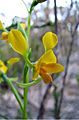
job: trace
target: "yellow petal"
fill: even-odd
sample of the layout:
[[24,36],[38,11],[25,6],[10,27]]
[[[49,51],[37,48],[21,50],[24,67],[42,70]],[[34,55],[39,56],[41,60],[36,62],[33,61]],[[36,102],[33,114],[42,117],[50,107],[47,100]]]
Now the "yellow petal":
[[48,64],[49,63],[56,63],[56,57],[53,51],[51,50],[49,50],[43,54],[38,61],[38,64],[44,63]]
[[19,62],[20,58],[11,58],[6,62],[11,65],[12,65],[18,62]]
[[43,81],[47,84],[51,82],[52,82],[52,77],[48,74],[44,72],[42,70],[40,71],[40,75],[43,79]]
[[40,69],[41,68],[38,68],[37,64],[34,65],[33,74],[33,78],[32,79],[34,80],[38,77]]
[[4,40],[8,40],[8,32],[2,32],[2,39]]
[[0,71],[4,73],[6,73],[8,69],[6,65],[5,67],[5,63],[4,65],[3,61],[0,60]]
[[45,32],[45,36],[44,34],[42,41],[43,39],[43,43],[45,50],[48,50],[54,48],[58,42],[58,38],[57,38],[56,34],[55,34],[51,32],[47,32],[46,34]]
[[56,63],[49,63],[51,64],[46,64],[41,67],[46,70],[47,73],[56,73],[64,71],[64,66],[60,64]]
[[2,22],[0,20],[0,30],[4,30],[4,28]]
[[9,32],[8,39],[8,41],[11,45],[14,50],[18,53],[22,55],[24,55],[28,49],[28,45],[27,41],[19,30],[13,29]]
[[38,77],[39,73],[37,70],[33,75],[32,81],[33,80],[34,80]]

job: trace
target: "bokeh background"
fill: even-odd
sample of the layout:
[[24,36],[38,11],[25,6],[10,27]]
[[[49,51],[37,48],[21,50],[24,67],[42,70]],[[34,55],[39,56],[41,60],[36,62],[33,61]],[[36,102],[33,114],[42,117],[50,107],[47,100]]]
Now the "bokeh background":
[[[60,74],[54,75],[54,83],[57,87],[55,92],[55,89],[53,85],[45,85],[42,80],[39,84],[29,88],[28,99],[28,105],[27,109],[28,113],[28,117],[31,119],[35,119],[39,118],[50,119],[56,118],[55,112],[56,102],[56,98],[55,100],[56,95],[59,97],[60,107],[60,117],[63,118],[73,119],[79,118],[79,26],[79,0],[48,0],[45,2],[37,5],[34,10],[32,14],[31,21],[31,29],[30,40],[31,38],[30,46],[32,49],[31,61],[33,62],[35,61],[43,54],[44,50],[42,43],[42,38],[45,32],[50,31],[51,31],[57,34],[59,43],[58,44],[54,50],[59,62],[65,66],[65,70],[64,72]],[[26,8],[27,6],[28,10],[32,2],[32,0],[24,0],[24,2],[21,0],[0,0],[0,19],[4,25],[9,31],[12,27],[16,28],[18,22],[22,22],[26,23],[26,30],[28,29],[27,22],[28,13]],[[8,85],[4,82],[0,84],[0,118],[11,119],[11,118],[18,119],[16,118],[21,118],[21,112],[20,112],[18,104]],[[14,52],[11,47],[7,45],[4,41],[0,41],[0,59],[4,61],[6,63],[7,60],[11,57],[17,57],[17,56],[21,58],[21,61],[13,66],[12,66],[8,72],[8,76],[14,76],[14,77],[18,76],[21,82],[22,78],[24,62],[21,56]],[[15,83],[14,84],[15,86],[18,90],[21,97],[22,97],[23,91],[21,88],[17,87]],[[53,94],[56,92],[57,94]]]

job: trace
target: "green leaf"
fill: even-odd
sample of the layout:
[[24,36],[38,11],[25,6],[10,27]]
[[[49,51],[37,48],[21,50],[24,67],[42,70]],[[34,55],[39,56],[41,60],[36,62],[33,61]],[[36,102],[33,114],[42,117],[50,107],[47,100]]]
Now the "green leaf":
[[8,78],[9,80],[13,82],[18,80],[18,77],[13,77],[15,78],[11,77],[13,78]]

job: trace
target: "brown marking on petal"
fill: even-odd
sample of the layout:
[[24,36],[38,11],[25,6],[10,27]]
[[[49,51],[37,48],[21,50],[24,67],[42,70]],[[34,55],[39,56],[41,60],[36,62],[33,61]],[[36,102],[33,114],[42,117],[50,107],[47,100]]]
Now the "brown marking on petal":
[[47,73],[46,72],[44,69],[41,69],[39,75],[40,73],[40,75],[43,79],[43,81],[47,84],[51,82],[52,82],[52,78],[51,75],[50,75]]

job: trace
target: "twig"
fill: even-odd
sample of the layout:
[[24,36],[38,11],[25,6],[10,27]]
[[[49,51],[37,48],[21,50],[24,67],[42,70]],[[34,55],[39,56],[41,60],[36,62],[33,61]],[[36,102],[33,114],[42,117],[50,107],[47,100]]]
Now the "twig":
[[51,88],[52,84],[49,84],[47,87],[44,95],[40,105],[39,112],[37,118],[38,119],[43,119],[43,117],[45,110],[44,105],[47,97],[49,93],[49,89]]
[[61,90],[61,94],[58,108],[57,118],[60,118],[60,112],[63,99],[64,91],[65,86],[66,78],[68,71],[69,63],[71,55],[74,42],[74,40],[75,34],[79,24],[79,21],[76,25],[73,33],[71,31],[72,42],[71,40],[69,52],[67,58],[66,63],[65,72],[63,78],[63,86]]
[[57,34],[58,31],[57,26],[57,11],[56,0],[54,0],[54,9],[55,21],[55,33]]
[[65,22],[68,18],[70,14],[71,9],[72,11],[73,5],[73,0],[71,0],[70,8],[67,10],[67,14],[64,21],[65,24]]

